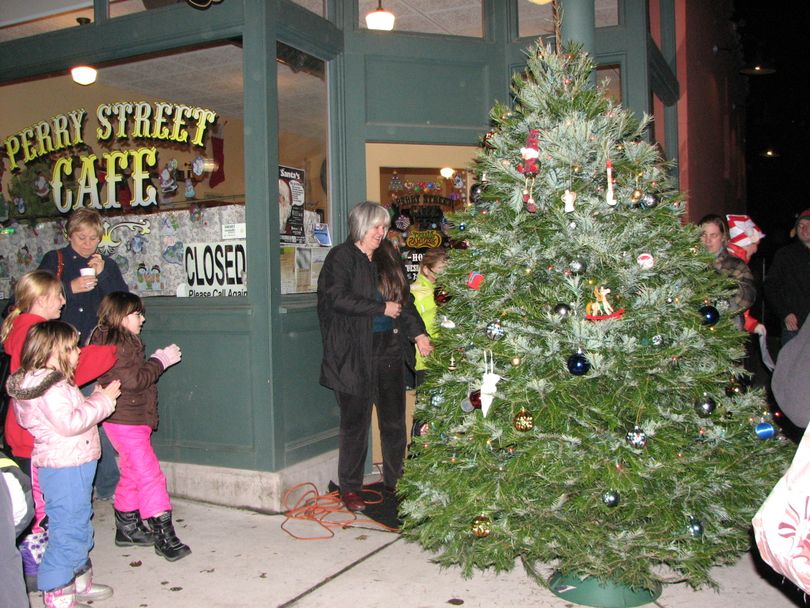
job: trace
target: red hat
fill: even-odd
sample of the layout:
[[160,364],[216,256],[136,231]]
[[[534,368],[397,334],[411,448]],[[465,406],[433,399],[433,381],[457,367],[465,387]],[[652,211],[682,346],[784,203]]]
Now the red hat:
[[[748,215],[726,215],[729,228],[729,243],[741,247],[749,246],[757,243],[766,236]],[[810,214],[807,218],[810,219]]]
[[810,220],[810,207],[799,214],[797,218],[797,221],[802,220]]

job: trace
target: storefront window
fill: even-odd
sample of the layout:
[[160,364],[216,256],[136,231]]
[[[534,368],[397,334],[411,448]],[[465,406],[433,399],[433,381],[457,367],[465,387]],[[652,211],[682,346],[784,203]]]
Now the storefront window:
[[82,87],[63,74],[0,87],[0,107],[15,109],[0,115],[0,136],[3,147],[0,172],[0,291],[5,297],[18,277],[35,268],[46,251],[65,245],[64,224],[69,213],[79,207],[95,208],[101,213],[105,230],[99,249],[117,262],[130,289],[143,296],[243,296],[247,294],[244,197],[242,49],[238,43],[186,50],[99,68],[96,83]]
[[[27,0],[2,0],[2,8],[0,12],[0,43],[16,39],[78,26],[82,22],[92,22],[94,15],[93,0],[84,0],[79,2],[72,0],[52,0],[48,2],[35,4]],[[110,0],[109,7],[110,17],[117,17],[147,10],[161,8],[170,4],[163,0]]]
[[621,66],[617,64],[606,64],[597,66],[596,71],[596,79],[598,88],[616,104],[620,104],[622,100]]
[[[518,0],[519,37],[524,37],[549,35],[554,33],[554,23],[552,3],[538,4],[529,0]],[[619,24],[618,0],[594,0],[595,22],[597,28],[615,26]]]
[[[404,2],[396,0],[387,0],[382,3],[384,8],[395,15],[394,31],[406,31],[481,38],[483,34],[482,5],[481,0],[447,0],[440,2]],[[359,14],[359,28],[366,28],[366,15],[378,8],[378,0],[358,0]]]
[[293,2],[322,17],[325,17],[325,0],[292,0]]
[[325,62],[283,43],[277,43],[278,76],[279,168],[279,226],[281,247],[281,290],[283,294],[315,291],[318,273],[331,242],[332,220],[330,211],[328,147],[328,100]]

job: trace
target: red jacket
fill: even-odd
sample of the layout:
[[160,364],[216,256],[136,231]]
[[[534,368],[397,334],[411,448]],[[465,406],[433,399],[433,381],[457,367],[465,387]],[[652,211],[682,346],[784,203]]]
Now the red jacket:
[[[88,346],[81,349],[79,360],[74,376],[76,386],[80,386],[94,380],[107,371],[116,363],[116,346]],[[47,320],[41,316],[30,313],[21,313],[14,319],[11,331],[3,344],[4,351],[11,357],[10,368],[10,374],[19,369],[21,353],[28,330],[34,324]],[[32,435],[18,424],[14,412],[13,403],[7,412],[4,430],[5,443],[11,450],[13,455],[22,458],[31,458],[34,442]]]

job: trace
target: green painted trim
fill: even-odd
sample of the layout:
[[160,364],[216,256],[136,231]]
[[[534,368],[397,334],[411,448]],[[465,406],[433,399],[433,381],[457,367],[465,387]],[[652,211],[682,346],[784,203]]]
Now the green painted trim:
[[243,21],[242,2],[230,0],[205,11],[194,10],[184,4],[175,4],[159,9],[132,14],[83,26],[50,32],[0,44],[0,83],[65,71],[78,62],[96,64],[188,46],[214,42],[240,36]]

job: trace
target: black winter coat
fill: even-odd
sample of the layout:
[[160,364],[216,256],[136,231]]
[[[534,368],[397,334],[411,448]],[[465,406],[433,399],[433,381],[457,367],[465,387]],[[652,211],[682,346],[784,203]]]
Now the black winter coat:
[[[372,396],[371,371],[373,317],[384,313],[385,303],[378,298],[376,266],[352,241],[348,240],[330,250],[325,260],[318,279],[318,311],[323,344],[323,355],[320,380],[321,385],[336,391],[359,396]],[[414,338],[427,332],[409,293],[400,315],[394,322],[394,331],[401,336],[403,363],[411,369],[415,367]],[[391,246],[385,242],[380,246]]]

